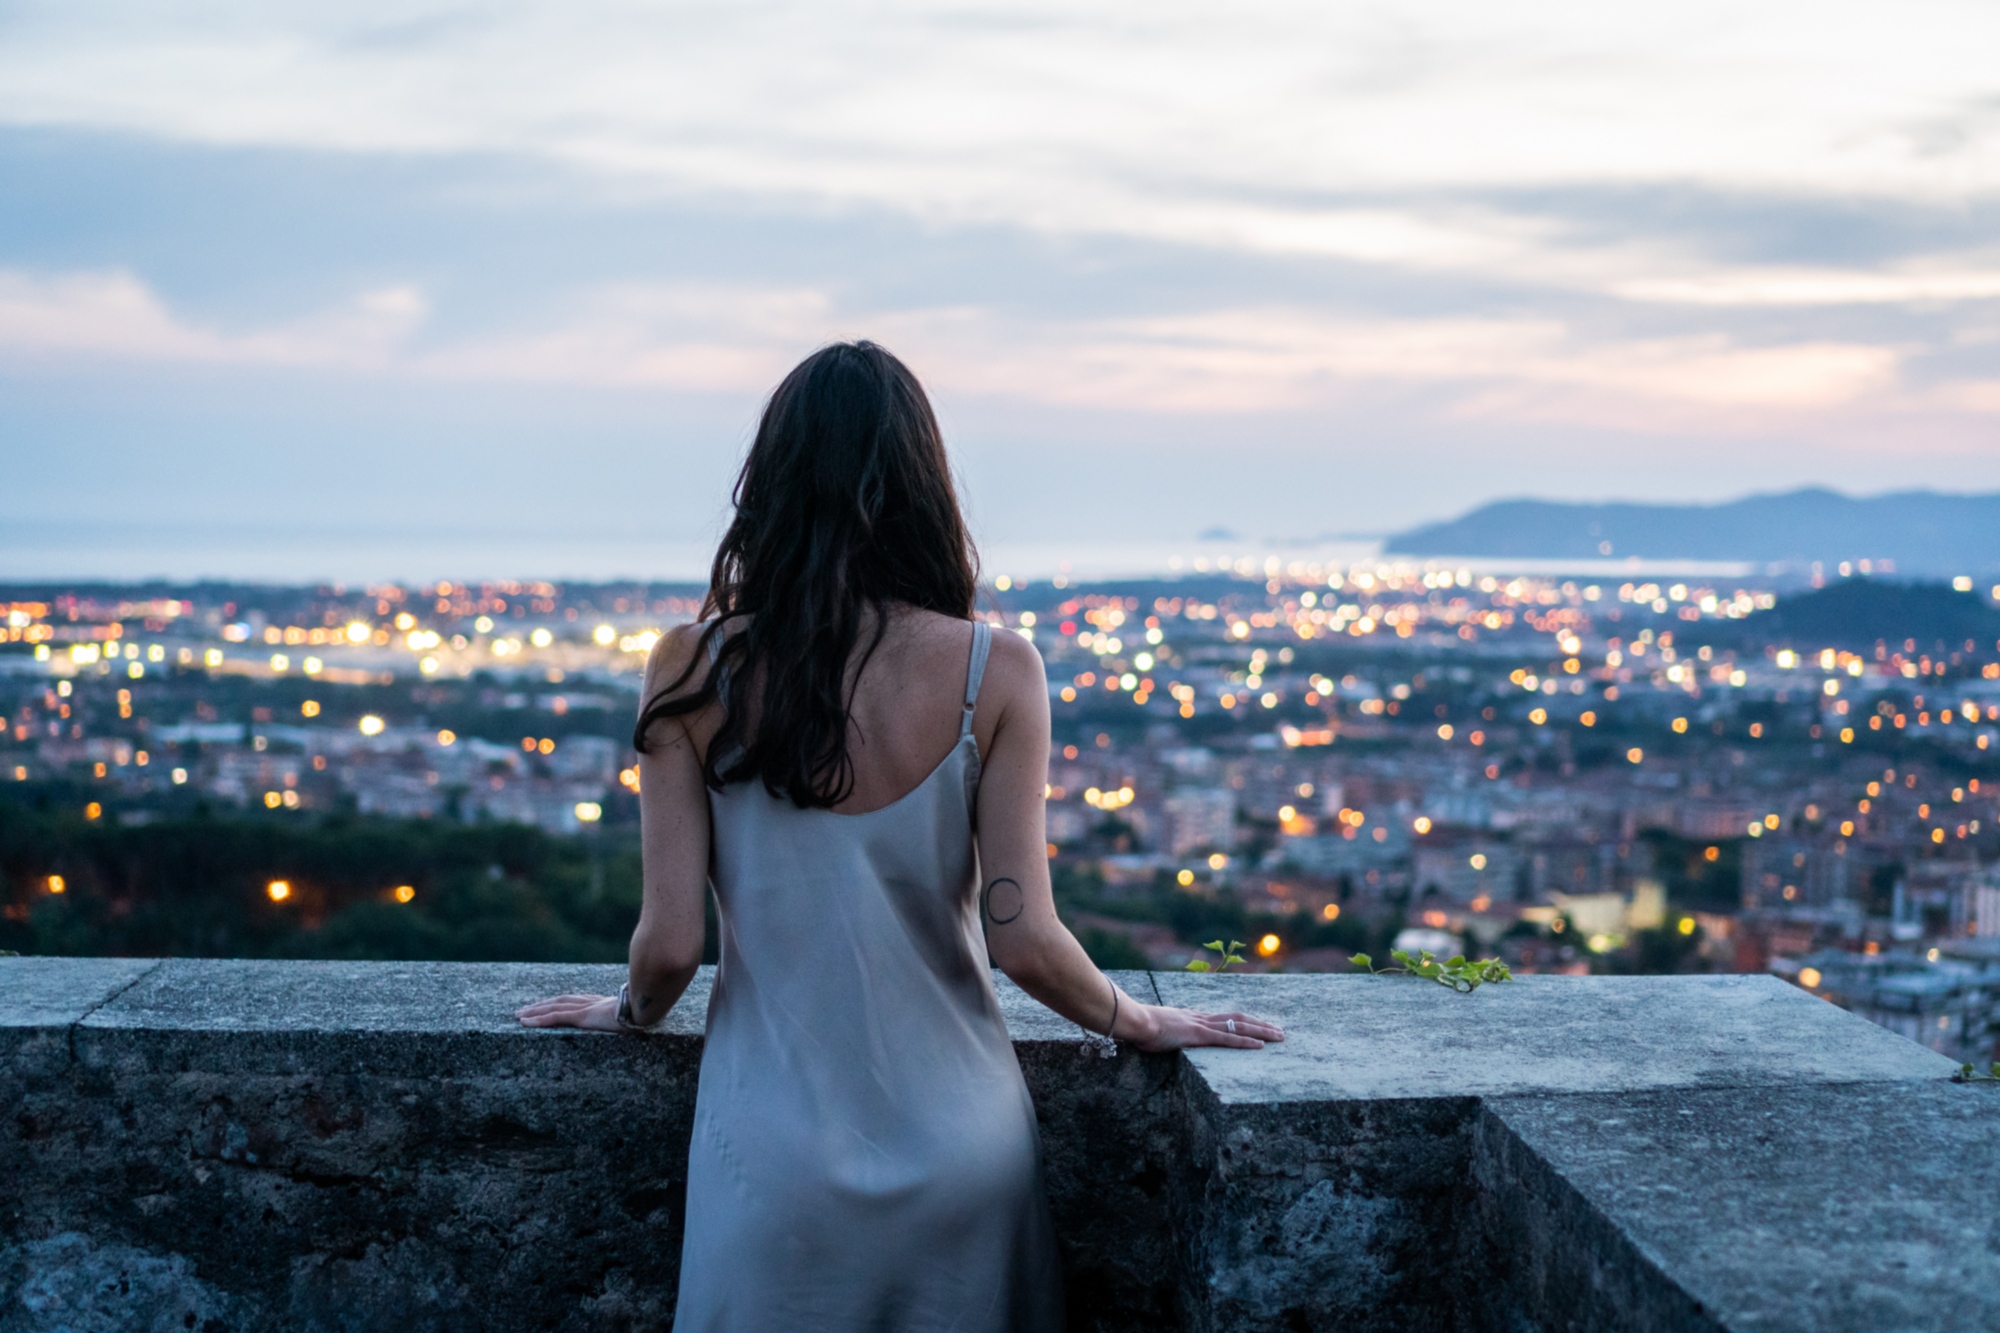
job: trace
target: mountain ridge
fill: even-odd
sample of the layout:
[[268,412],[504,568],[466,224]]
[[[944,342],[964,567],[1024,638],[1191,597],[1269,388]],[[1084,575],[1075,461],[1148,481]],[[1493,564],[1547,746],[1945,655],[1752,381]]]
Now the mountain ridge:
[[1855,498],[1827,488],[1814,487],[1711,504],[1588,503],[1519,498],[1491,502],[1451,520],[1418,526],[1389,536],[1383,553],[1399,555],[1544,559],[1623,559],[1732,561],[1803,566],[1818,561],[1830,569],[1842,561],[1888,562],[1898,573],[1956,573],[2000,567],[2000,494],[1954,494],[1920,489]]

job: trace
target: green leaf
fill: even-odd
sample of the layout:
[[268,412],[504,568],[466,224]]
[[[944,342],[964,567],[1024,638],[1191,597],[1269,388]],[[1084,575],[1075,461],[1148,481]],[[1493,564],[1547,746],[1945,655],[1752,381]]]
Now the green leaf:
[[1465,966],[1466,962],[1465,957],[1462,954],[1454,956],[1447,960],[1445,966],[1453,968],[1459,968]]
[[1219,953],[1224,952],[1224,946],[1222,940],[1218,939],[1205,943],[1202,947],[1215,951]]
[[1189,962],[1186,966],[1186,971],[1206,973],[1212,969],[1208,961],[1201,959],[1196,959]]
[[1365,953],[1355,953],[1350,958],[1351,965],[1372,969],[1373,963],[1371,956]]
[[1231,940],[1229,948],[1233,951],[1245,947],[1245,942],[1238,940]]

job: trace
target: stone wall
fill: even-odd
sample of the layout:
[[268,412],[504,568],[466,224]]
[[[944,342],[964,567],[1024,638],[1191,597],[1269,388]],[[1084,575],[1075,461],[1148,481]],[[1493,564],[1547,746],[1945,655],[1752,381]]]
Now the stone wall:
[[[1951,1328],[2000,1327],[2000,1259],[1989,1232],[2000,1192],[2000,1089],[1948,1083],[1949,1063],[1770,978],[1529,978],[1464,996],[1404,978],[1124,974],[1120,982],[1142,999],[1264,1012],[1284,1022],[1292,1039],[1264,1051],[1100,1058],[1070,1026],[1003,983],[1003,1001],[1039,1116],[1076,1330]],[[0,959],[0,1333],[63,1329],[663,1329],[671,1323],[706,972],[657,1036],[525,1031],[510,1018],[519,1002],[563,990],[613,990],[623,969],[565,966]]]

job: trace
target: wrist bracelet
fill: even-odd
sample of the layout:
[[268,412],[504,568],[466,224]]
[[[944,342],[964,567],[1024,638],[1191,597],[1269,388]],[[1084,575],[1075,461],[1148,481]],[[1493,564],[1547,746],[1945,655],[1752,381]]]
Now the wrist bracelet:
[[620,986],[617,996],[617,1002],[615,1014],[616,1020],[621,1029],[636,1031],[644,1031],[643,1026],[636,1022],[631,1007],[629,985],[629,980]]
[[1113,982],[1114,1003],[1112,1016],[1105,1035],[1108,1039],[1115,1040],[1115,1028],[1120,1006],[1121,994],[1115,982]]

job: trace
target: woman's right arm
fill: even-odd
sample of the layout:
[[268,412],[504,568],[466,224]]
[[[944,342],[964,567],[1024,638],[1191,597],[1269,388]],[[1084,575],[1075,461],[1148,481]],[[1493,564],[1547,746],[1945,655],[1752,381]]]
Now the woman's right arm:
[[1013,634],[995,634],[982,701],[992,697],[1001,707],[982,765],[978,802],[981,903],[991,961],[1034,998],[1085,1028],[1130,1041],[1144,1050],[1163,1051],[1205,1045],[1256,1048],[1284,1038],[1278,1026],[1240,1013],[1210,1013],[1142,1003],[1121,991],[1093,963],[1054,910],[1045,835],[1050,719],[1046,679],[1040,656],[1030,644]]
[[[629,947],[628,977],[632,1018],[642,1026],[664,1019],[695,975],[703,953],[710,836],[707,796],[699,751],[694,738],[701,726],[700,717],[686,715],[654,721],[647,735],[648,751],[639,757],[643,895],[640,916]],[[523,1007],[518,1016],[527,1026],[618,1029],[615,997],[571,993]],[[642,700],[648,703],[695,659],[701,625],[673,629],[657,643],[649,662]],[[682,689],[698,688],[702,677],[698,671]]]

